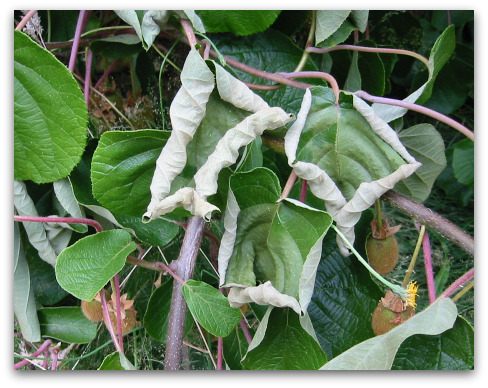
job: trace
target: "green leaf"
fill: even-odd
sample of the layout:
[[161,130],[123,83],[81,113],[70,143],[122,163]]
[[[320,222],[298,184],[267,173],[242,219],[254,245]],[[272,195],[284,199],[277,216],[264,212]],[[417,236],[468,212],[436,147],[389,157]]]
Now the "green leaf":
[[418,104],[422,104],[430,98],[435,80],[440,71],[451,57],[454,51],[456,42],[455,31],[455,26],[453,25],[448,26],[436,41],[430,53],[429,61],[431,64],[431,74],[421,95],[417,101]]
[[452,300],[445,298],[440,298],[426,309],[390,331],[382,335],[371,338],[351,348],[328,362],[319,369],[328,370],[390,370],[396,353],[403,341],[414,334],[437,335],[453,327],[455,321],[457,316],[457,310],[456,306]]
[[[308,310],[318,341],[330,360],[358,343],[374,336],[371,324],[371,315],[383,294],[364,267],[353,256],[343,257],[341,254],[332,234],[328,234],[324,239],[322,251],[322,258],[318,266],[313,295]],[[360,244],[359,237],[357,243]]]
[[31,286],[31,282],[28,264],[22,248],[18,224],[14,222],[14,263],[13,294],[13,305],[15,317],[17,318],[23,337],[30,342],[37,342],[41,340],[41,335],[34,294]]
[[50,307],[48,308],[42,308],[38,310],[41,331],[43,336],[53,338],[57,340],[69,343],[88,343],[95,339],[97,331],[97,324],[91,321],[85,317],[80,307]]
[[137,131],[112,131],[104,133],[101,137],[91,162],[91,175],[93,195],[101,204],[112,212],[141,217],[145,210],[150,199],[150,192],[149,188],[155,167],[156,161],[169,136],[170,131],[152,130],[139,130]]
[[318,45],[338,30],[347,18],[351,12],[350,10],[317,10],[316,13],[316,23],[315,40],[315,44]]
[[123,353],[119,352],[114,352],[105,357],[103,361],[98,370],[137,370],[134,366],[127,358]]
[[399,134],[399,138],[412,156],[422,164],[411,176],[402,181],[398,182],[395,186],[395,191],[407,196],[420,203],[424,201],[429,195],[436,179],[446,166],[446,162],[444,142],[443,138],[431,124],[419,124],[401,131]]
[[129,233],[123,230],[116,229],[102,232],[82,238],[72,245],[64,250],[58,257],[55,268],[56,272],[56,277],[61,287],[76,297],[90,302],[100,290],[106,285],[108,281],[122,269],[129,253],[136,249],[136,244],[133,242]]
[[284,309],[273,308],[269,318],[265,335],[263,339],[258,346],[249,351],[242,363],[247,369],[260,370],[316,370],[326,362],[327,358],[325,354],[318,344],[302,327],[299,320],[299,316],[288,308]]
[[223,356],[226,363],[230,370],[242,370],[243,368],[241,362],[245,355],[248,349],[248,343],[246,338],[243,332],[239,326],[236,326],[231,333],[227,336],[223,338]]
[[201,18],[207,32],[215,33],[216,32],[230,32],[236,35],[245,36],[266,30],[277,18],[281,11],[279,10],[201,10],[196,12]]
[[49,52],[30,39],[27,35],[19,31],[14,31],[14,179],[19,180],[31,180],[37,183],[52,182],[67,176],[79,161],[85,147],[87,132],[87,110],[83,95],[77,83],[67,68]]
[[[166,343],[166,338],[173,286],[173,280],[171,279],[162,284],[151,294],[143,320],[144,325],[147,332],[151,337],[160,342]],[[193,320],[191,316],[187,315],[185,326],[185,332],[188,332],[191,328],[193,324]]]
[[90,49],[95,53],[106,57],[117,58],[122,58],[129,57],[141,51],[141,41],[137,35],[131,34],[124,34],[110,37],[104,39],[96,40],[90,43]]
[[[46,229],[44,223],[36,222],[30,222],[26,221],[22,223],[26,231],[29,241],[37,250],[41,259],[54,266],[57,258],[57,255],[46,233]],[[27,191],[25,183],[23,182],[14,181],[14,203],[15,209],[20,216],[26,216],[37,217],[38,215],[37,210]]]
[[[83,209],[81,208],[74,195],[73,189],[70,182],[68,178],[63,178],[63,179],[53,182],[53,188],[57,199],[69,217],[80,218],[85,218],[85,214]],[[72,224],[68,226],[80,233],[86,233],[88,230],[88,226],[83,224]]]
[[419,335],[415,335],[405,340],[400,347],[395,357],[392,367],[393,370],[470,370],[474,368],[474,331],[472,326],[463,318],[458,315],[453,328],[435,336]]
[[[403,100],[412,103],[422,104],[429,99],[432,93],[433,85],[437,75],[453,53],[455,45],[455,34],[454,32],[455,26],[451,25],[443,32],[436,41],[431,51],[429,59],[429,73],[427,77],[427,81],[418,89]],[[374,111],[386,122],[390,122],[402,116],[407,112],[407,108],[395,107],[386,104],[374,103],[373,106]]]
[[188,280],[182,289],[183,295],[187,303],[189,309],[195,317],[198,322],[209,332],[217,337],[225,337],[230,334],[233,329],[239,322],[241,318],[241,314],[239,309],[230,307],[227,299],[219,290],[204,282],[192,280]]
[[455,144],[452,164],[454,172],[454,175],[459,182],[469,186],[474,187],[474,142],[469,139],[464,139]]
[[[332,221],[327,213],[313,209],[293,200],[279,200],[281,191],[278,179],[273,172],[265,168],[257,168],[249,172],[237,173],[230,178],[230,186],[238,211],[237,215],[228,204],[224,225],[226,230],[222,240],[219,261],[220,274],[223,284],[232,287],[229,296],[229,300],[236,301],[240,304],[254,301],[260,304],[269,304],[279,294],[283,303],[292,303],[294,309],[305,310],[312,292],[316,266],[321,252],[316,250]],[[257,300],[253,295],[253,288],[267,290]],[[308,230],[307,234],[303,235],[303,230]]]

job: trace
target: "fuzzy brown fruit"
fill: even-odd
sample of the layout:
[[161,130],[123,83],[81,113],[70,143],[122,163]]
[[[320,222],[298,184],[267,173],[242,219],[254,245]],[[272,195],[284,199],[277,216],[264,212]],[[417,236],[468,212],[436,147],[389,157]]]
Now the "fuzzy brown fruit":
[[81,302],[81,308],[83,313],[87,318],[93,322],[99,322],[103,320],[103,311],[101,302],[98,301],[94,299],[94,300],[88,302],[83,300]]
[[389,331],[410,318],[415,314],[415,309],[411,306],[404,307],[403,303],[398,296],[388,291],[384,298],[382,298],[375,310],[372,317],[372,327],[375,335],[380,335]]
[[[122,334],[126,334],[127,333],[135,327],[136,321],[136,311],[132,309],[127,309],[129,310],[125,310],[125,318],[122,319]],[[111,322],[114,329],[116,333],[118,332],[117,323],[117,319],[115,313],[111,312],[110,315]]]
[[368,261],[371,266],[380,274],[383,275],[388,274],[396,265],[398,261],[399,253],[397,241],[394,235],[391,235],[383,239],[377,239],[370,235],[369,235],[365,244]]

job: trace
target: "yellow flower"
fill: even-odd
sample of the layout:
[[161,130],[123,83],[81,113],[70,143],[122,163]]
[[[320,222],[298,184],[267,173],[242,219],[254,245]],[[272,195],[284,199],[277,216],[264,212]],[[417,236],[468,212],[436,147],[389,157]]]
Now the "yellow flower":
[[405,300],[405,307],[411,306],[415,309],[417,305],[415,301],[416,297],[416,296],[420,296],[417,294],[418,286],[416,286],[416,284],[418,282],[409,282],[406,290],[408,295],[407,296]]

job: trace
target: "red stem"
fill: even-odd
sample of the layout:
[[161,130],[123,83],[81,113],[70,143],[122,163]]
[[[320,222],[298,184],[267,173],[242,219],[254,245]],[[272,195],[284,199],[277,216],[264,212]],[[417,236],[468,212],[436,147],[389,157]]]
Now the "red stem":
[[424,114],[444,123],[448,125],[462,133],[467,137],[473,141],[474,141],[474,133],[466,127],[452,119],[436,111],[426,107],[412,103],[409,103],[404,101],[388,98],[373,96],[364,91],[358,91],[354,93],[359,97],[374,103],[384,104],[402,107],[411,110]]
[[473,268],[467,272],[459,278],[448,287],[440,296],[440,298],[444,298],[448,297],[452,294],[461,286],[466,282],[473,278],[474,276],[474,268]]
[[433,269],[431,252],[431,248],[429,236],[427,230],[425,230],[422,245],[423,249],[425,272],[426,270],[426,276],[428,291],[429,298],[429,302],[432,303],[436,300],[436,293],[435,286]]
[[[43,353],[51,344],[52,343],[51,340],[46,340],[39,348],[38,350],[34,352],[31,356],[34,357],[36,357]],[[30,362],[29,359],[25,359],[15,364],[14,365],[14,369],[18,369],[21,367],[26,365]]]
[[276,73],[283,76],[287,78],[318,78],[323,79],[329,83],[334,93],[336,100],[336,104],[338,104],[340,91],[338,84],[335,78],[331,75],[327,73],[318,71],[299,71],[301,72],[280,73]]
[[249,345],[252,341],[252,338],[244,320],[244,318],[243,317],[240,321],[240,326],[245,336],[248,343]]
[[105,291],[103,288],[100,292],[102,307],[104,321],[107,328],[109,332],[115,347],[118,352],[121,352],[120,344],[117,340],[111,320],[109,314],[107,302],[105,296]]
[[20,216],[14,215],[14,221],[31,222],[52,222],[72,224],[86,224],[91,226],[95,228],[97,232],[104,231],[102,227],[97,221],[90,219],[79,218],[63,217],[42,217]]
[[302,183],[302,187],[300,197],[300,201],[304,203],[305,203],[306,198],[307,186],[307,180],[303,180]]
[[73,42],[72,49],[68,66],[68,68],[72,73],[74,70],[78,49],[84,22],[86,12],[85,10],[81,10],[79,14],[79,15],[76,27]]
[[119,345],[122,353],[124,353],[123,335],[122,330],[121,304],[120,301],[120,287],[119,276],[117,273],[114,277],[114,281],[116,298],[116,314],[117,322],[118,334],[117,332]]
[[93,89],[98,90],[98,88],[109,74],[111,73],[120,60],[118,57],[109,67],[105,72],[100,78],[94,86]]

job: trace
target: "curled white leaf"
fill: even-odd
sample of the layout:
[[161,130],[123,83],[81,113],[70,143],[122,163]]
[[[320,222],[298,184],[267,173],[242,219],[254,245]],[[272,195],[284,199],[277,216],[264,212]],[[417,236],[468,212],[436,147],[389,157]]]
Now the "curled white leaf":
[[171,121],[173,129],[171,135],[156,162],[156,167],[150,187],[151,193],[151,201],[143,218],[147,220],[156,218],[153,214],[163,199],[167,197],[171,190],[171,185],[175,177],[180,174],[187,162],[186,146],[192,139],[206,112],[206,105],[214,86],[214,76],[197,51],[192,49],[187,58],[181,74],[182,85],[171,105],[170,110]]
[[218,267],[220,282],[219,286],[221,287],[225,281],[225,276],[229,261],[232,255],[235,243],[237,232],[237,220],[240,210],[239,206],[232,190],[228,190],[227,204],[224,219],[224,227],[225,231],[222,237],[219,250],[218,259]]
[[204,165],[198,170],[194,177],[197,192],[203,199],[216,193],[218,188],[217,181],[219,172],[224,168],[230,166],[235,163],[238,157],[240,148],[251,143],[256,137],[261,135],[266,130],[272,130],[283,126],[292,120],[289,114],[279,107],[268,107],[257,112],[247,117],[233,128],[229,129],[217,144],[214,151],[208,158]]
[[271,305],[277,307],[291,307],[297,314],[301,314],[301,309],[300,305],[296,299],[290,296],[281,293],[273,287],[271,281],[268,281],[258,286],[242,288],[238,287],[231,287],[228,296],[229,303],[233,307],[239,307],[247,303],[253,302],[262,305]]
[[146,222],[153,220],[162,215],[169,213],[179,207],[183,207],[195,216],[204,218],[208,221],[211,217],[211,213],[219,208],[209,203],[204,199],[192,188],[188,187],[185,187],[178,190],[173,194],[161,200],[157,205],[149,218],[142,219]]
[[216,71],[216,81],[219,94],[223,100],[228,102],[241,109],[251,112],[256,112],[263,109],[269,108],[269,106],[265,101],[242,82],[234,77],[232,75],[219,65],[215,63]]

